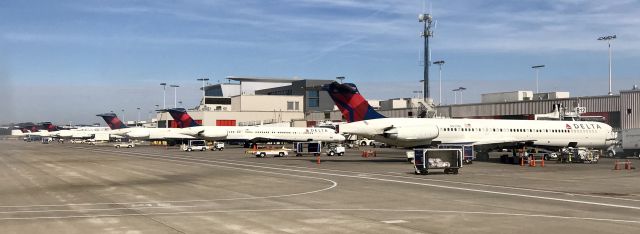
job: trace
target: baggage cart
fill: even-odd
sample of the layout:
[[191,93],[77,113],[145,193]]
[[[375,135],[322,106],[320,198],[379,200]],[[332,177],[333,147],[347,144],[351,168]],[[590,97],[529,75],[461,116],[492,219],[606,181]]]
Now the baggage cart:
[[459,170],[462,166],[463,155],[461,149],[414,149],[414,156],[415,154],[414,165],[415,173],[424,175],[428,174],[430,170],[437,169],[442,169],[445,174],[458,174]]

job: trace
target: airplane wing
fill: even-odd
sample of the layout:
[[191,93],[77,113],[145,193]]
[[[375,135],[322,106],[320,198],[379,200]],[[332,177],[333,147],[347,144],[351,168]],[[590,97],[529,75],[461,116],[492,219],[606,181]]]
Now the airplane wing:
[[161,136],[165,139],[196,139],[196,137],[184,134],[176,133],[167,133],[169,134],[164,134]]
[[247,139],[245,140],[252,142],[264,142],[275,141],[286,142],[290,142],[293,140],[287,139],[281,139],[273,137],[254,137],[256,138]]
[[507,146],[512,146],[518,144],[522,144],[533,143],[537,140],[525,140],[503,139],[486,139],[488,140],[474,141],[464,141],[452,143],[448,142],[447,144],[459,144],[474,145],[475,148],[481,148],[490,149]]

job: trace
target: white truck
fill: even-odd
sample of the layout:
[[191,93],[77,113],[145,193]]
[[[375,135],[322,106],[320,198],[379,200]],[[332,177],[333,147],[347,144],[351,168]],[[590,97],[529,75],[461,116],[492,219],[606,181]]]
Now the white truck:
[[193,150],[205,151],[209,148],[208,147],[205,140],[189,140],[188,144],[183,144],[181,148],[185,151],[195,151]]
[[542,149],[531,149],[527,151],[528,155],[528,156],[532,156],[536,158],[537,159],[543,159],[547,161],[552,160],[558,160],[558,153],[556,152],[551,151]]
[[121,147],[127,148],[131,148],[135,147],[135,143],[133,142],[120,142],[113,145],[115,146],[113,147],[118,148],[123,148]]
[[640,158],[640,128],[630,129],[623,130],[618,133],[617,143],[611,146],[607,150],[607,156],[612,157],[619,157],[623,158],[629,156]]
[[356,145],[363,146],[373,146],[375,145],[375,141],[374,140],[366,139],[368,138],[364,138],[362,139],[357,140],[353,143]]
[[281,157],[288,156],[288,150],[284,148],[280,149],[266,149],[256,150],[255,152],[255,156],[258,157],[267,157],[265,156]]
[[212,146],[211,145],[211,150],[214,151],[219,150],[217,151],[221,151],[224,150],[225,146],[224,142],[214,142]]
[[329,156],[335,156],[333,155],[343,156],[345,152],[346,151],[344,146],[340,145],[330,145],[326,150],[326,154]]

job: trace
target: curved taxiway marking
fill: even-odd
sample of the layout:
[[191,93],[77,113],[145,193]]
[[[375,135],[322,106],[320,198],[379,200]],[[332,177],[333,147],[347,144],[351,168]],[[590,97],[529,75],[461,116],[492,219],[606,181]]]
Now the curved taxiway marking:
[[[566,195],[583,197],[596,198],[635,202],[640,202],[640,200],[636,199],[615,197],[584,194],[579,193],[565,192],[549,190],[526,188],[509,186],[467,182],[438,179],[427,178],[423,178],[384,174],[364,172],[341,170],[321,168],[314,168],[289,165],[278,165],[276,166],[301,169],[311,169],[319,171],[327,171],[345,173],[350,173],[359,174],[365,176],[374,176],[389,177],[407,179],[429,181],[476,186],[493,188],[497,188],[533,192],[546,193],[562,195]],[[218,161],[240,163],[244,161],[225,159],[214,159]],[[256,164],[274,166],[274,164],[270,163],[252,162],[252,164]],[[179,154],[182,156],[197,159],[187,154]],[[403,173],[391,172],[387,172],[391,174],[401,174]]]
[[[262,173],[292,177],[318,180],[322,180],[330,183],[330,186],[315,190],[297,193],[276,195],[256,197],[236,198],[205,199],[195,200],[178,200],[146,202],[126,202],[120,203],[116,202],[104,203],[85,203],[53,204],[26,205],[6,206],[0,206],[0,208],[27,208],[50,207],[81,206],[113,205],[124,205],[155,204],[180,203],[203,202],[230,201],[245,200],[266,199],[281,198],[306,195],[323,192],[334,188],[338,186],[337,182],[333,180],[320,177],[298,175],[253,169],[230,166],[208,164],[176,160],[172,160],[178,162],[178,164],[189,166],[193,164],[199,164],[216,167]],[[64,210],[42,210],[0,211],[0,214],[5,213],[16,213],[64,211],[104,210],[130,209],[143,208],[151,208],[147,206],[148,207],[130,207],[107,209],[86,209]],[[105,151],[103,152],[118,153],[111,151]],[[179,206],[171,206],[175,208]]]
[[[215,166],[207,163],[224,164],[256,168],[296,172],[310,174],[315,174],[342,177],[354,178],[388,182],[421,186],[433,187],[447,189],[473,192],[484,193],[508,196],[512,196],[545,200],[557,201],[590,205],[640,210],[640,207],[597,202],[584,201],[578,200],[531,195],[516,193],[494,191],[488,190],[467,188],[433,184],[381,178],[377,178],[359,175],[349,175],[315,171],[265,166],[251,165],[239,163],[223,162],[224,161],[189,158],[176,159],[162,154],[155,154],[132,152],[127,152],[126,155],[129,155],[147,158],[152,158],[158,160],[163,160],[177,162],[187,162],[204,165]],[[125,154],[115,151],[101,150],[89,148],[82,148],[78,147],[78,149],[82,149],[92,151],[112,153],[121,155]]]

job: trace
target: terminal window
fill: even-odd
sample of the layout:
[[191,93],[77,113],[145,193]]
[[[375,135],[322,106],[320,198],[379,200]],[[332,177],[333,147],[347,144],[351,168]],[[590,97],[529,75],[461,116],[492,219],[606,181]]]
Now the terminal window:
[[311,107],[319,107],[319,91],[317,90],[308,90],[307,92],[307,96],[308,106]]
[[205,104],[211,104],[226,105],[230,105],[231,103],[231,99],[229,98],[206,98],[205,100]]
[[288,101],[287,104],[287,110],[299,110],[299,102]]

